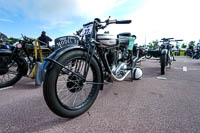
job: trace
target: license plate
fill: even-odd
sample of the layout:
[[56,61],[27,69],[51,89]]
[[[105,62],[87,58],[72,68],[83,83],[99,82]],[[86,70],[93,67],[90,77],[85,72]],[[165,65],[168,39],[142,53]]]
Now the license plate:
[[56,50],[57,48],[61,48],[71,44],[77,45],[79,42],[79,38],[74,36],[65,36],[57,38],[55,40],[55,46]]
[[84,26],[82,32],[81,31],[81,36],[88,35],[90,35],[92,33],[93,25],[94,24],[89,24],[91,25]]

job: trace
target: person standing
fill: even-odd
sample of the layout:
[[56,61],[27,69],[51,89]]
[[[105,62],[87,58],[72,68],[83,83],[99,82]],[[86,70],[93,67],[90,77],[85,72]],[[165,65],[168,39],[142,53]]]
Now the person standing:
[[48,36],[47,36],[45,31],[42,31],[42,33],[40,37],[38,39],[40,43],[41,46],[49,48],[49,42],[53,40]]

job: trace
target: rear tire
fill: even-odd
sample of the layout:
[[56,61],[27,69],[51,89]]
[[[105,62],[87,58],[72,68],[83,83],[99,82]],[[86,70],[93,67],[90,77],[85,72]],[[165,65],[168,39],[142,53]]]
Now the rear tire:
[[[43,92],[44,98],[50,110],[59,116],[67,118],[73,118],[78,116],[82,114],[88,110],[92,105],[96,99],[98,95],[101,85],[99,84],[92,84],[90,90],[91,88],[90,92],[88,87],[87,89],[83,89],[87,84],[80,85],[79,78],[70,72],[66,72],[69,73],[65,75],[61,70],[62,69],[59,65],[54,65],[51,69],[47,71],[45,79],[43,86]],[[68,66],[72,67],[68,69],[75,69],[77,68],[76,64],[72,64],[76,62],[81,62],[81,60],[85,60],[87,55],[87,53],[83,51],[78,50],[76,51],[71,51],[65,54],[58,59],[58,62],[66,66],[67,68]],[[98,83],[102,83],[101,78],[101,73],[100,68],[97,62],[93,57],[91,60],[90,68],[91,72],[90,76],[88,72],[88,75],[86,79],[90,77],[94,77],[92,81]],[[73,107],[70,106],[72,105],[68,105],[66,104],[71,101],[71,96],[74,95],[75,94],[77,99],[77,95],[81,92],[81,97],[84,90],[85,91],[89,91],[89,93],[88,95],[87,95],[85,100],[79,104],[75,106],[73,100]],[[59,76],[64,76],[65,80],[63,88],[64,89],[58,90],[59,86],[60,79],[59,81]],[[72,93],[72,95],[71,94],[69,99],[64,92],[64,91],[68,93]],[[82,73],[75,70],[77,74],[78,73],[82,75]],[[67,103],[63,100],[67,98]],[[63,98],[62,100],[61,95],[63,95],[64,99]],[[70,66],[70,61],[72,63]]]

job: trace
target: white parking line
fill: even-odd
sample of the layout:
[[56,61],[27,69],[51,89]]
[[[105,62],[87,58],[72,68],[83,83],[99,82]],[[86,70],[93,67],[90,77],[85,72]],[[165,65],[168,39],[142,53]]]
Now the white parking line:
[[186,72],[187,72],[187,67],[183,66],[183,71]]
[[188,70],[196,71],[200,69],[194,68],[189,68]]
[[166,80],[168,78],[164,77],[156,77],[157,79],[162,80]]
[[174,67],[174,69],[181,70],[182,70],[182,68]]
[[0,91],[10,89],[14,87],[12,86],[8,86],[10,87],[1,88]]

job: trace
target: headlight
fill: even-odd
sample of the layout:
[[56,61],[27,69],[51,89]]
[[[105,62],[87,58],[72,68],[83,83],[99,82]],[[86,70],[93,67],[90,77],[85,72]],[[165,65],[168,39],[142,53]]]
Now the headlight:
[[22,48],[22,44],[19,43],[15,46],[18,48]]

